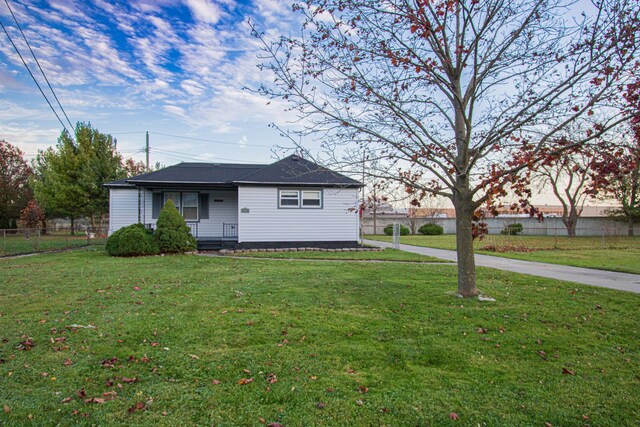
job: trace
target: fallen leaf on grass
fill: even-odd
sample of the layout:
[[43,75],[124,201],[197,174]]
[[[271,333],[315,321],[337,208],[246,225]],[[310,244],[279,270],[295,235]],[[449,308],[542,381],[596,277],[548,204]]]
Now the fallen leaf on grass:
[[72,401],[72,397],[67,397],[63,399],[62,398],[61,403],[68,403]]
[[361,406],[362,406],[364,405],[364,401],[360,399],[356,400],[356,405]]
[[282,424],[274,422],[267,424],[267,427],[285,427]]
[[261,424],[266,424],[266,420],[263,418],[261,417],[258,419]]
[[481,334],[485,334],[489,331],[485,328],[478,327],[477,329],[476,327],[476,333]]
[[221,384],[221,381],[216,379],[214,379],[210,382],[212,382],[212,384],[216,385]]
[[198,360],[200,359],[199,356],[192,354],[188,355],[194,360]]
[[254,381],[254,379],[252,378],[242,378],[236,383],[240,385],[245,385]]
[[125,383],[134,383],[138,381],[137,377],[130,378],[126,377],[122,377],[122,382]]
[[139,291],[142,289],[138,286],[134,286],[133,289],[135,291]]
[[449,418],[452,420],[457,420],[459,419],[459,415],[457,413],[453,412],[452,411],[449,415]]
[[266,380],[269,384],[273,384],[277,382],[278,381],[277,378],[276,374],[272,373],[269,373],[266,378]]
[[74,364],[74,362],[67,358],[63,363],[64,366],[70,366]]
[[7,414],[11,412],[11,411],[8,405],[4,405],[4,408],[3,409],[5,414]]
[[327,405],[323,402],[318,402],[316,405],[317,408],[320,409],[324,409],[326,406]]
[[18,350],[29,351],[36,345],[32,338],[30,336],[29,338],[25,340],[20,342],[17,347]]
[[247,374],[250,374],[251,373],[250,370],[246,369],[243,369],[243,372]]
[[101,361],[101,363],[102,367],[109,368],[114,368],[118,361],[119,360],[115,357],[114,357],[110,359],[105,359]]
[[106,399],[93,397],[94,398],[85,399],[84,402],[87,403],[92,403],[103,404],[107,401],[105,400]]
[[76,395],[81,399],[86,397],[86,392],[84,388],[82,388],[76,392]]
[[368,393],[369,389],[366,387],[361,385],[361,386],[358,387],[358,390],[359,392],[365,394],[363,393]]
[[552,426],[554,425],[549,422],[545,422],[544,425],[546,427],[554,427]]
[[128,409],[128,411],[130,414],[135,412],[137,411],[141,411],[146,409],[146,406],[144,402],[137,402],[137,403]]
[[570,375],[575,376],[575,372],[570,370],[566,368],[563,368],[562,371],[563,374],[567,374]]

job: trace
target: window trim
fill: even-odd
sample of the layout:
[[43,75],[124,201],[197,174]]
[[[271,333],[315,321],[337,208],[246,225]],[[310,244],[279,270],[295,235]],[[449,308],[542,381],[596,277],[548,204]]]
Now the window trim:
[[[200,222],[200,215],[201,211],[200,202],[200,193],[196,191],[162,191],[162,198],[163,202],[162,207],[166,204],[166,193],[177,193],[179,196],[179,206],[175,206],[178,210],[178,211],[185,221],[185,222],[189,223]],[[196,194],[196,199],[197,219],[188,219],[184,218],[183,210],[183,206],[184,194]],[[194,206],[187,206],[192,208]]]
[[[278,188],[277,193],[277,203],[278,209],[323,209],[324,205],[324,192],[322,188]],[[304,192],[313,192],[319,194],[319,205],[304,205]],[[282,205],[282,193],[284,192],[297,193],[297,205]],[[318,200],[314,198],[313,200]]]

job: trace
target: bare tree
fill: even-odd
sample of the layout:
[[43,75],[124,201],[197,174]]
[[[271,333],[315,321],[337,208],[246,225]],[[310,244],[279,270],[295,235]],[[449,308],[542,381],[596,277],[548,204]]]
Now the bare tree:
[[[473,246],[474,214],[482,205],[490,205],[498,198],[512,192],[526,207],[530,169],[566,150],[587,144],[628,118],[617,106],[620,90],[636,61],[640,6],[636,0],[596,0],[581,14],[573,1],[551,0],[310,0],[293,5],[303,19],[300,35],[269,40],[254,28],[254,34],[264,42],[263,67],[275,75],[274,83],[259,88],[268,97],[287,99],[305,126],[303,135],[311,133],[325,141],[328,150],[352,154],[345,146],[365,148],[380,158],[380,168],[370,174],[399,182],[418,202],[430,193],[451,199],[456,211],[458,270],[458,293],[465,297],[477,295]],[[570,141],[558,137],[564,128],[582,118],[592,118],[592,128]],[[599,113],[597,122],[591,115],[596,108]]]
[[567,230],[568,237],[575,237],[578,220],[582,213],[585,203],[592,195],[589,190],[591,186],[592,166],[594,158],[593,153],[585,152],[581,153],[566,153],[551,165],[541,165],[536,174],[541,189],[550,188],[562,207],[562,214],[561,219]]

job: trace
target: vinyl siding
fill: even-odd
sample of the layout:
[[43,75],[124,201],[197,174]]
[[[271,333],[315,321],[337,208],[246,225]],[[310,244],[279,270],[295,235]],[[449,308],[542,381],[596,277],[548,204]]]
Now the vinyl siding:
[[[357,189],[344,189],[324,188],[323,193],[323,205],[321,209],[299,208],[278,208],[278,188],[274,187],[254,186],[240,186],[239,191],[238,217],[239,227],[239,242],[284,242],[307,241],[358,241],[358,213],[356,208],[358,204],[358,196]],[[249,213],[242,213],[241,209],[248,209]]]
[[[238,220],[237,214],[238,198],[236,190],[217,190],[215,191],[193,191],[200,193],[209,193],[209,219],[200,219],[198,223],[197,237],[223,237],[223,224],[228,223],[237,224]],[[143,203],[143,212],[141,212],[142,223],[155,225],[156,219],[152,219],[152,192],[144,190],[141,196]],[[215,200],[222,200],[222,202],[215,202]]]
[[110,205],[109,220],[109,235],[121,228],[138,222],[138,190],[129,188],[125,189],[110,188],[110,192],[109,207]]

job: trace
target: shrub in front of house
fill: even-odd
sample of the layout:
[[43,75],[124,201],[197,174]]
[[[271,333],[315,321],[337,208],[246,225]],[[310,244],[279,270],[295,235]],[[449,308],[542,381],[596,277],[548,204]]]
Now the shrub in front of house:
[[510,224],[505,227],[504,228],[501,232],[502,235],[517,235],[523,231],[523,227],[521,223],[513,223],[515,224]]
[[[393,224],[388,224],[383,230],[386,235],[391,236],[393,235]],[[401,224],[400,229],[400,235],[402,236],[409,235],[411,230],[407,227]]]
[[428,223],[423,225],[419,228],[418,232],[423,235],[442,235],[444,230],[442,226],[436,224],[430,223]]
[[106,250],[109,255],[114,256],[122,257],[141,256],[158,254],[160,252],[158,244],[154,238],[151,231],[146,229],[142,224],[133,224],[122,228],[113,233],[108,239],[106,245]]
[[159,216],[156,223],[155,237],[162,253],[182,253],[196,250],[196,239],[191,235],[190,230],[181,214],[180,214],[171,200],[168,200],[160,212]]

